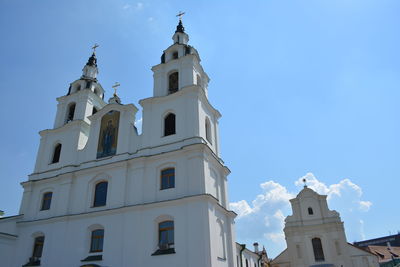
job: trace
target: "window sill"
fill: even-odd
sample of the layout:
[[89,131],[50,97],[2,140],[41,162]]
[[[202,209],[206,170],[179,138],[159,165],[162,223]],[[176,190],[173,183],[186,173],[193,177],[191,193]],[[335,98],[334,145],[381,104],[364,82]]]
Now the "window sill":
[[161,138],[170,137],[171,136],[175,136],[176,134],[177,133],[172,133],[170,134],[169,134],[161,136]]
[[35,267],[40,266],[40,261],[38,262],[29,262],[26,264],[21,266],[26,267]]
[[96,261],[101,261],[102,259],[102,255],[91,255],[93,256],[89,256],[82,260],[81,261],[81,262]]
[[163,255],[170,254],[174,254],[176,253],[174,248],[171,248],[167,249],[159,249],[152,254],[150,255],[153,256]]
[[218,257],[216,258],[220,261],[226,261],[226,258],[225,257],[221,258],[223,257]]

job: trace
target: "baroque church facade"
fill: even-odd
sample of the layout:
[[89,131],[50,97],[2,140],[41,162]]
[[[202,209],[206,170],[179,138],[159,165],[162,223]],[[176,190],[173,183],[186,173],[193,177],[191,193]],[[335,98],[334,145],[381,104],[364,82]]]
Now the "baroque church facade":
[[377,256],[371,253],[347,242],[343,223],[338,212],[334,210],[329,210],[326,195],[320,195],[305,185],[304,188],[295,198],[290,200],[293,213],[285,219],[285,225],[284,230],[287,248],[269,263],[271,267],[379,267]]
[[71,83],[67,94],[58,98],[54,127],[40,132],[41,138],[34,171],[22,185],[24,190],[19,215],[2,218],[0,222],[0,265],[6,267],[35,266],[60,267],[83,266],[110,266],[119,267],[138,266],[205,267],[260,266],[260,254],[245,250],[235,242],[234,219],[236,214],[228,208],[227,177],[230,171],[221,159],[219,145],[218,121],[221,115],[210,103],[207,96],[209,78],[201,66],[198,51],[188,44],[189,38],[180,20],[172,39],[174,43],[163,52],[160,63],[152,67],[154,81],[153,96],[139,101],[143,111],[142,133],[138,134],[135,123],[138,108],[133,104],[123,104],[116,93],[105,103],[105,91],[97,79],[98,70],[95,50],[84,67],[81,78]]

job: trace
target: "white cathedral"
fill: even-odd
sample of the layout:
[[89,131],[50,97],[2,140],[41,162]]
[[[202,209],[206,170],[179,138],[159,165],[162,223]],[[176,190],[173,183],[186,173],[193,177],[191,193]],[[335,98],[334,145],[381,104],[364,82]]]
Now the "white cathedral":
[[207,97],[209,78],[202,68],[197,50],[188,44],[189,39],[180,20],[173,37],[173,44],[163,52],[160,63],[152,68],[154,79],[153,96],[139,101],[143,109],[142,133],[138,134],[135,124],[135,118],[138,108],[133,104],[123,104],[116,93],[106,103],[104,90],[97,79],[98,70],[95,50],[84,67],[82,77],[71,83],[67,94],[58,98],[54,127],[40,132],[41,138],[34,171],[22,185],[24,190],[19,215],[1,218],[0,223],[0,267],[38,266],[49,267],[95,266],[126,267],[146,266],[203,267],[262,266],[262,252],[254,253],[235,242],[234,218],[236,214],[228,208],[227,177],[230,172],[220,157],[218,123],[221,114],[212,106]]

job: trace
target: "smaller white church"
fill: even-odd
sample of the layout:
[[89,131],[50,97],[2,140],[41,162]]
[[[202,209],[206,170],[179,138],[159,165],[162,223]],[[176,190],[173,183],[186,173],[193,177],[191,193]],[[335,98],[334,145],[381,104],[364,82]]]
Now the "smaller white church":
[[379,266],[378,261],[376,256],[368,252],[354,246],[347,242],[343,224],[339,213],[328,208],[326,195],[321,195],[304,185],[304,189],[298,194],[296,198],[290,200],[292,208],[293,215],[286,217],[284,230],[287,246],[288,247],[271,262],[271,267],[375,267]]

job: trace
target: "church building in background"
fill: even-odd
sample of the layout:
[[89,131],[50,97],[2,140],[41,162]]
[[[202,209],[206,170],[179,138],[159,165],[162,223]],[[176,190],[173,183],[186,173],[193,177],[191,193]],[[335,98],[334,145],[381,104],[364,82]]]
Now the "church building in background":
[[286,217],[284,230],[287,246],[288,247],[271,262],[271,267],[379,267],[377,256],[371,253],[347,242],[344,226],[341,220],[339,213],[328,208],[326,195],[321,195],[304,185],[304,189],[298,194],[296,198],[290,200],[292,208],[293,214]]

